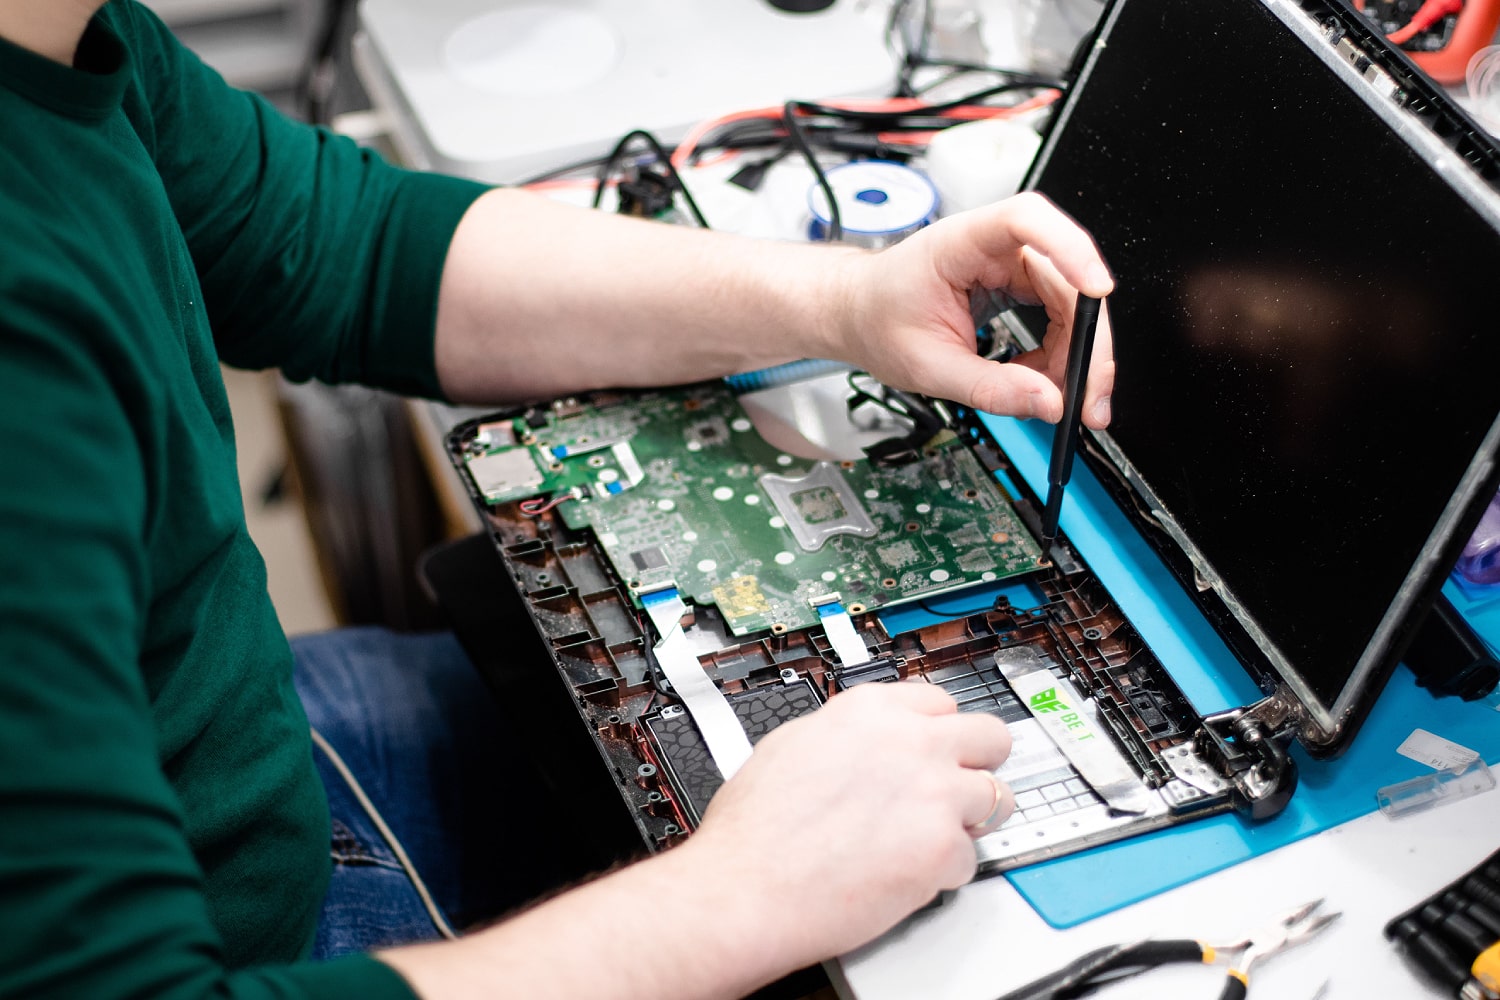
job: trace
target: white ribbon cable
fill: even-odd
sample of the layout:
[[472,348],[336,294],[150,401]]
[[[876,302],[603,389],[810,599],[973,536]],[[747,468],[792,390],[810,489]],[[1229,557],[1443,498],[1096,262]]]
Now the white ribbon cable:
[[851,667],[868,662],[871,658],[867,648],[855,629],[851,617],[839,601],[834,601],[816,606],[825,633],[844,667]]
[[653,649],[658,661],[674,690],[696,725],[713,760],[726,780],[731,779],[751,754],[752,746],[732,708],[718,687],[703,669],[681,628],[681,619],[686,609],[675,587],[642,595],[643,606],[662,638]]
[[626,482],[630,486],[634,486],[640,483],[644,478],[645,474],[629,442],[625,441],[614,444],[611,450],[620,466]]

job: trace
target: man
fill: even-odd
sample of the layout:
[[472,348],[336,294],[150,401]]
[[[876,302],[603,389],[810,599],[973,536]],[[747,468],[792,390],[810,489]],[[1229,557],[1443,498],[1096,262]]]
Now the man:
[[[328,879],[329,812],[292,679],[292,658],[265,593],[263,567],[244,529],[218,361],[489,403],[587,388],[685,382],[809,356],[846,359],[889,383],[991,410],[1056,420],[1073,295],[1108,293],[1112,282],[1088,236],[1041,199],[1029,196],[939,223],[886,253],[762,243],[567,209],[519,193],[392,170],[350,144],[281,119],[260,101],[228,89],[131,0],[0,0],[0,657],[0,994],[36,996],[729,997],[868,940],[974,869],[973,839],[1005,819],[1010,795],[991,775],[1009,747],[997,720],[957,714],[951,698],[927,685],[869,685],[770,735],[718,796],[686,845],[599,879],[461,940],[306,962]],[[1055,324],[1042,351],[1002,366],[975,357],[967,293],[980,285],[1046,304]],[[1104,335],[1089,384],[1086,422],[1104,426],[1113,371]],[[628,915],[639,913],[652,932],[644,954]]]

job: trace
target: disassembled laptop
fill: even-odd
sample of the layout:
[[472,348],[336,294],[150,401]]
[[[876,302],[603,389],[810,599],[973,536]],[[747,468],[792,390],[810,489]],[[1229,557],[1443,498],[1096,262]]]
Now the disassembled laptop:
[[[1000,775],[1016,789],[1017,814],[978,844],[982,871],[998,871],[1230,809],[1261,819],[1284,808],[1298,781],[1289,746],[1330,757],[1348,746],[1500,480],[1500,398],[1474,292],[1500,255],[1500,149],[1350,8],[1330,0],[1227,0],[1208,17],[1192,0],[1113,0],[1028,180],[1098,234],[1126,289],[1111,302],[1141,383],[1118,386],[1112,428],[1085,438],[1084,457],[1266,695],[1246,707],[1200,717],[1065,537],[1044,553],[1038,543],[1041,505],[973,412],[897,393],[848,371],[739,396],[723,382],[645,393],[597,393],[471,421],[454,430],[448,446],[571,699],[648,847],[656,850],[688,835],[756,739],[849,686],[917,679],[942,686],[968,711],[990,711],[1010,723],[1015,747]],[[1298,367],[1284,349],[1331,336],[1303,302],[1375,304],[1365,352],[1339,356],[1339,377],[1381,379],[1380,346],[1399,349],[1401,386],[1430,394],[1407,404],[1399,434],[1382,436],[1389,406],[1316,392],[1326,409],[1277,428],[1294,445],[1329,437],[1341,452],[1303,477],[1264,433],[1267,407],[1177,404],[1226,370],[1247,399]],[[1321,161],[1368,144],[1403,172],[1402,200],[1442,205],[1469,240],[1461,247],[1420,220],[1402,231],[1310,186]],[[1197,209],[1218,228],[1122,229],[1151,226],[1186,183],[1159,168],[1174,146],[1198,137],[1243,186],[1267,177],[1283,182],[1228,218],[1214,168],[1200,165]],[[1296,505],[1274,525],[1297,539],[1264,546],[1265,518],[1254,504],[1197,505],[1184,469],[1198,424],[1213,423],[1212,457],[1226,480],[1275,483]],[[892,636],[878,612],[980,584],[1001,588],[992,606]],[[1243,300],[1241,317],[1270,314],[1283,326],[1173,327],[1234,312],[1236,291],[1264,278],[1266,240],[1275,237],[1276,262],[1298,281]],[[1312,156],[1296,176],[1262,166],[1202,124],[1234,94],[1245,103],[1222,133],[1252,146],[1277,138],[1286,157]],[[1410,299],[1381,304],[1377,269],[1415,246],[1424,254],[1423,283],[1390,286]],[[1035,346],[1046,324],[1010,313],[994,329],[995,355]],[[1298,255],[1305,217],[1333,206],[1340,225],[1316,230],[1346,256]],[[1338,96],[1342,129],[1313,139],[1284,127],[1292,109],[1322,115]],[[1233,60],[1260,65],[1270,58],[1297,107],[1276,106]],[[1172,298],[1189,278],[1222,282],[1196,301],[1225,305],[1197,313]],[[1229,272],[1227,236],[1246,238],[1244,272]],[[1354,453],[1375,459],[1343,479],[1327,471]],[[1308,576],[1307,562],[1345,573],[1340,588]],[[1144,92],[1146,62],[1156,105],[1119,107]],[[1357,566],[1339,555],[1379,531]],[[1291,197],[1309,193],[1299,217],[1284,219]],[[1151,385],[1152,369],[1173,369],[1177,383]],[[1381,469],[1422,467],[1422,476],[1392,476]],[[1245,371],[1265,372],[1266,384],[1245,386]],[[1243,441],[1260,433],[1254,467]],[[1319,603],[1315,623],[1297,600]]]
[[[1030,492],[1010,497],[994,475],[1010,468],[971,413],[885,393],[866,378],[840,373],[776,390],[773,403],[804,411],[831,397],[848,399],[848,434],[867,441],[870,455],[836,461],[794,455],[765,441],[766,396],[754,419],[722,382],[646,394],[601,393],[464,424],[450,441],[506,563],[636,818],[645,843],[663,847],[693,829],[723,778],[690,707],[676,696],[659,665],[663,635],[650,624],[649,599],[672,589],[685,596],[682,635],[752,741],[854,685],[920,678],[950,691],[964,710],[995,713],[1010,725],[1015,748],[1001,773],[1017,794],[1017,813],[979,845],[983,869],[997,871],[1209,813],[1237,807],[1260,817],[1278,812],[1295,786],[1296,770],[1260,709],[1200,719],[1103,590],[1062,544],[1047,558],[1033,539],[1039,505]],[[1034,600],[1017,608],[1003,595],[992,608],[890,637],[876,610],[1007,578]]]

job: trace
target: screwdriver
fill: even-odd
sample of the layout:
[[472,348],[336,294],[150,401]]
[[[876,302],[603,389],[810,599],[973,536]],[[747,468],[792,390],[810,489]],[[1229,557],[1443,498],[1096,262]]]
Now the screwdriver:
[[1102,300],[1079,293],[1076,303],[1068,354],[1063,394],[1064,412],[1054,432],[1048,476],[1048,492],[1042,519],[1042,547],[1047,550],[1057,538],[1064,491],[1069,480],[1078,445],[1085,386],[1095,338]]
[[1406,917],[1389,929],[1388,934],[1397,942],[1408,957],[1450,995],[1457,996],[1469,979],[1469,963],[1441,938],[1426,927],[1414,917]]
[[1500,914],[1492,907],[1471,898],[1461,890],[1445,892],[1440,901],[1451,913],[1463,916],[1482,927],[1488,937],[1485,946],[1500,941]]
[[1441,905],[1430,904],[1421,910],[1419,918],[1429,930],[1442,936],[1461,959],[1464,971],[1487,948],[1496,943],[1496,938],[1476,922],[1463,914],[1450,911]]
[[1460,888],[1464,895],[1495,910],[1500,911],[1500,887],[1481,874],[1472,874],[1463,881]]

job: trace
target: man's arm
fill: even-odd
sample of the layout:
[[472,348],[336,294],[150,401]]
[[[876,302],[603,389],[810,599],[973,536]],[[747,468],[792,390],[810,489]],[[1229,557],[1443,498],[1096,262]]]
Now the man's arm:
[[[515,191],[493,191],[474,202],[458,227],[446,260],[439,297],[436,366],[445,393],[464,400],[543,397],[591,387],[659,385],[715,376],[809,356],[849,360],[890,384],[997,411],[1058,419],[1072,308],[1078,291],[1106,295],[1113,284],[1089,237],[1045,200],[1031,195],[943,221],[882,253],[747,240],[564,208]],[[739,996],[795,968],[845,952],[871,939],[935,895],[970,880],[976,864],[972,839],[1003,822],[1012,809],[1010,794],[989,774],[1010,749],[1004,725],[990,716],[957,714],[951,697],[924,684],[868,685],[837,696],[812,716],[781,726],[760,743],[744,768],[717,793],[700,829],[680,848],[563,895],[496,927],[455,942],[383,953],[422,997],[445,1000],[504,993],[531,997],[670,998]],[[969,290],[999,288],[1018,299],[1045,305],[1051,322],[1042,347],[1004,366],[975,356]],[[1091,427],[1107,424],[1114,363],[1106,324],[1098,337],[1085,414]]]
[[[1057,420],[1062,412],[1061,385],[1073,305],[1078,290],[1102,297],[1113,283],[1091,239],[1041,196],[1027,195],[942,221],[878,254],[842,247],[759,241],[571,208],[517,190],[494,190],[472,203],[455,233],[444,268],[439,296],[436,364],[444,393],[457,400],[480,402],[548,397],[593,387],[677,384],[809,357],[847,360],[893,385],[999,412]],[[982,285],[1046,307],[1053,323],[1042,349],[1006,365],[977,358],[968,292]],[[1107,328],[1098,339],[1085,412],[1089,426],[1103,427],[1114,369]]]
[[716,794],[699,830],[682,846],[565,894],[504,923],[454,942],[392,950],[381,955],[426,999],[456,1000],[503,995],[540,999],[585,997],[609,1000],[736,997],[799,967],[845,952],[881,933],[942,890],[967,883],[976,866],[972,837],[999,826],[1013,809],[1010,797],[988,774],[1007,754],[1010,740],[1002,723],[986,714],[959,714],[951,696],[923,682],[863,686],[835,697],[814,715],[781,726],[763,739],[743,769]]

